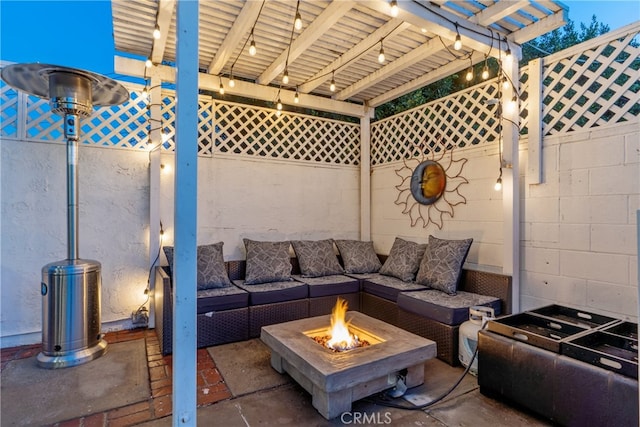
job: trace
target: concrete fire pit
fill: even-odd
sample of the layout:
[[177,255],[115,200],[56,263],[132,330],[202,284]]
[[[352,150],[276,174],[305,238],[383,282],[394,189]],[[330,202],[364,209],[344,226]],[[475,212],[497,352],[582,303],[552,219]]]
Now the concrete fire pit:
[[342,352],[335,352],[314,341],[312,337],[326,330],[330,324],[330,315],[321,316],[262,327],[261,340],[271,349],[271,366],[280,373],[287,373],[306,390],[312,395],[312,404],[327,420],[351,410],[351,402],[395,386],[400,370],[407,369],[406,382],[407,388],[421,385],[424,381],[424,362],[436,356],[436,343],[358,312],[347,312],[347,319],[351,319],[350,327],[353,333],[370,342],[371,345]]

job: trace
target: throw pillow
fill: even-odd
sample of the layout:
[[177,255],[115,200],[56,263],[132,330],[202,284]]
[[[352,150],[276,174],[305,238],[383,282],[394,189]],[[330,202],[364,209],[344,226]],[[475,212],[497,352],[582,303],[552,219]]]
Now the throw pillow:
[[422,259],[427,245],[404,240],[400,238],[396,237],[388,257],[378,273],[385,275],[392,276],[404,281],[410,281],[414,280]]
[[[214,244],[197,246],[197,290],[202,290],[226,287],[232,285],[227,273],[223,256],[223,242],[219,242]],[[173,271],[173,254],[174,248],[171,246],[165,246],[163,249],[171,271]]]
[[344,271],[338,260],[333,248],[333,240],[329,239],[317,241],[292,241],[291,243],[298,259],[302,277],[317,277],[338,274],[342,274]]
[[416,278],[416,282],[434,289],[440,290],[450,295],[455,295],[460,278],[463,265],[473,240],[472,238],[461,240],[447,240],[435,238],[434,236],[429,236],[429,242],[426,249]]
[[335,243],[338,248],[344,264],[345,273],[377,273],[382,265],[374,250],[373,242],[369,241],[343,240],[336,240]]
[[291,274],[292,267],[289,254],[289,250],[290,242],[286,241],[282,242],[278,242],[256,241],[244,238],[244,242],[246,250],[246,261],[245,284],[256,284],[283,281],[292,281]]

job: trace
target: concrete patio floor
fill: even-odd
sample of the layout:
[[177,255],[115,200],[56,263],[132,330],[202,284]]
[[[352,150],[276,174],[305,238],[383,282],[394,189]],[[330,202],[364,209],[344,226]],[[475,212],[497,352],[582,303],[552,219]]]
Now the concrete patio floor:
[[[440,402],[424,410],[406,410],[388,407],[372,402],[376,399],[365,399],[355,402],[351,412],[327,421],[312,407],[310,395],[286,375],[280,375],[270,367],[268,349],[259,339],[198,350],[198,425],[227,426],[281,425],[300,426],[371,425],[424,426],[546,426],[551,424],[535,416],[480,394],[475,376],[467,375],[455,391]],[[107,334],[106,339],[110,344],[139,340],[145,343],[149,382],[146,397],[135,396],[122,407],[92,409],[83,402],[73,384],[83,380],[79,367],[59,370],[65,378],[61,385],[72,384],[64,388],[57,384],[42,384],[43,393],[57,393],[68,406],[64,414],[75,414],[72,418],[60,419],[59,410],[43,405],[25,404],[23,416],[19,410],[3,410],[0,420],[2,426],[32,425],[33,411],[41,411],[36,418],[47,421],[37,425],[65,426],[171,426],[171,356],[162,356],[159,352],[158,342],[154,330],[139,330]],[[434,358],[425,364],[425,384],[409,390],[404,398],[393,400],[394,403],[410,406],[407,400],[419,405],[438,396],[453,385],[463,372],[461,367],[454,368]],[[13,401],[34,401],[33,390],[5,381],[21,362],[23,369],[40,350],[39,346],[28,346],[2,350],[2,395],[10,394]],[[105,378],[116,377],[102,368],[116,369],[120,365],[104,357],[82,366],[94,366]],[[140,351],[129,354],[113,351],[118,358],[141,358]]]

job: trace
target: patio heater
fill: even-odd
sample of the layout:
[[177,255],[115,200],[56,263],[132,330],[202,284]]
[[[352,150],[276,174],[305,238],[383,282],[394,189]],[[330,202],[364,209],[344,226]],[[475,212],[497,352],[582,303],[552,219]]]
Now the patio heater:
[[77,177],[78,155],[78,141],[80,137],[80,118],[91,115],[93,105],[102,106],[117,105],[129,100],[128,91],[116,81],[88,71],[40,63],[10,65],[2,69],[0,76],[8,85],[32,95],[50,100],[52,111],[64,117],[63,127],[67,144],[67,259],[45,265],[42,269],[41,293],[43,297],[42,314],[42,351],[36,358],[41,367],[52,369],[74,366],[96,359],[106,352],[107,344],[101,333],[101,264],[97,261],[80,259],[78,252],[78,181]]

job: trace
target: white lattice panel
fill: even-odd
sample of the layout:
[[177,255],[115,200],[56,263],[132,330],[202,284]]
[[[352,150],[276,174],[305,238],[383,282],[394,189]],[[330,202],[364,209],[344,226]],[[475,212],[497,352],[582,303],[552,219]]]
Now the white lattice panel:
[[631,120],[640,115],[640,105],[638,93],[640,86],[640,48],[632,42],[637,33],[633,33],[618,39],[611,40],[584,51],[579,52],[552,63],[545,63],[543,74],[543,134],[552,134]]
[[264,157],[347,165],[359,165],[360,126],[356,124],[285,112],[278,116],[274,110],[231,103],[215,102],[215,111],[216,136],[215,145],[216,152],[257,156]]
[[498,90],[497,81],[493,80],[482,86],[477,86],[372,124],[371,131],[371,155],[372,165],[398,161],[406,158],[418,156],[438,144],[449,148],[471,146],[495,141],[498,136],[499,121],[495,116],[496,106],[488,106],[486,100],[497,97]]
[[0,82],[0,135],[3,137],[18,137],[18,97],[16,91],[3,82]]

